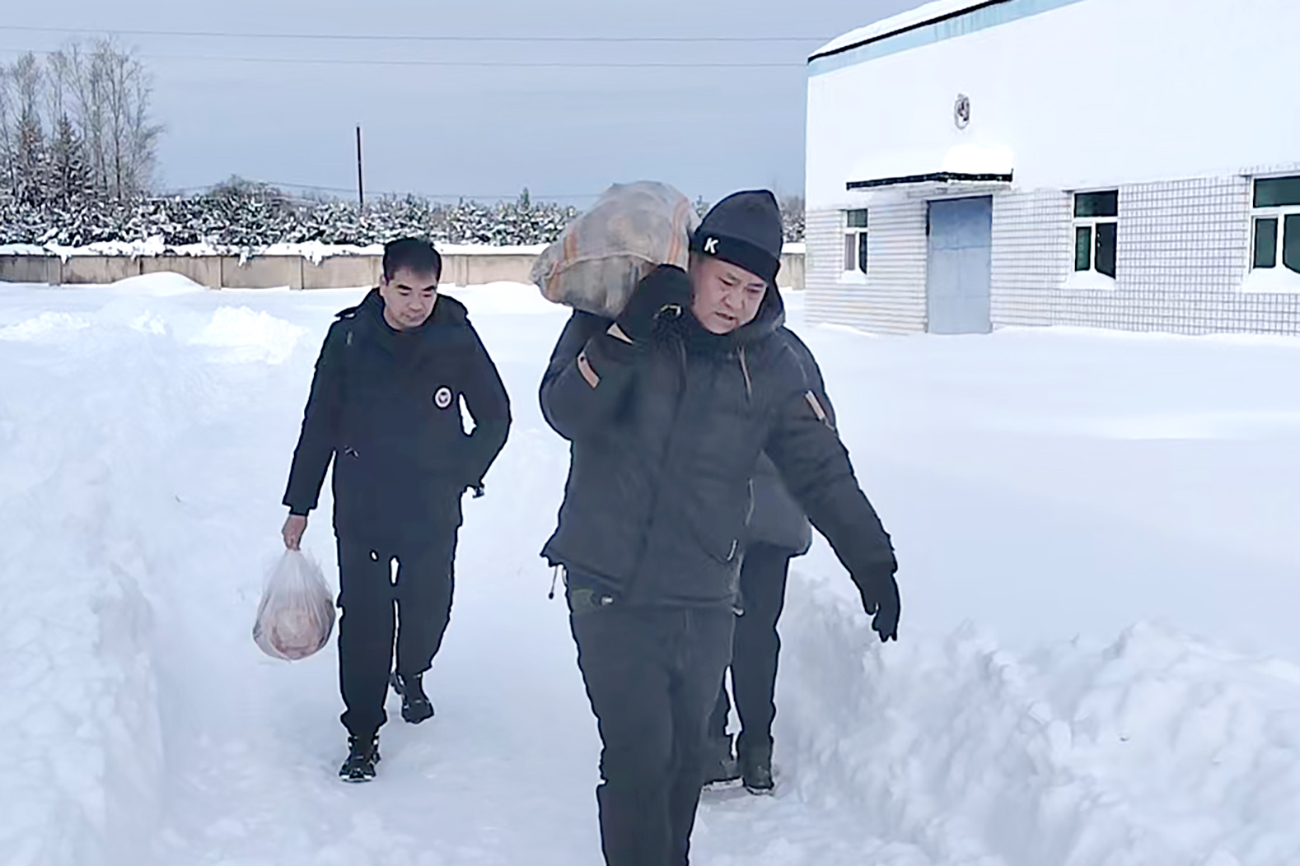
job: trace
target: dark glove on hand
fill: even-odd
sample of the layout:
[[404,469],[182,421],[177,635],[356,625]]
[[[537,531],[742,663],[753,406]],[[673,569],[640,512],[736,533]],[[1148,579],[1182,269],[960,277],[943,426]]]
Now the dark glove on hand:
[[897,632],[901,611],[901,601],[897,583],[891,569],[880,569],[857,580],[865,612],[873,616],[872,627],[879,635],[882,643],[897,639]]
[[693,293],[690,280],[685,271],[675,266],[661,265],[638,284],[624,310],[617,318],[617,324],[628,337],[635,342],[648,342],[653,335],[656,320],[661,316],[677,318],[690,308]]

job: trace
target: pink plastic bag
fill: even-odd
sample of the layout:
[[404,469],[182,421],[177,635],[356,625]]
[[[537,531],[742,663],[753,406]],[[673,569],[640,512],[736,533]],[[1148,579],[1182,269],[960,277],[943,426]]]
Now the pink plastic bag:
[[319,565],[300,551],[286,551],[268,578],[253,629],[253,638],[258,647],[271,657],[292,661],[308,657],[322,649],[329,640],[335,617],[334,602]]

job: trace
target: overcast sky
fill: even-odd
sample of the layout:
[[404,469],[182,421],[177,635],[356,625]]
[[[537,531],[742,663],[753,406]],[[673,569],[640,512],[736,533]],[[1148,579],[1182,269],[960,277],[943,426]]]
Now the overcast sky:
[[[367,189],[484,198],[513,197],[526,185],[536,198],[560,198],[582,206],[611,182],[658,178],[711,201],[736,188],[766,185],[783,194],[802,192],[806,56],[825,40],[918,4],[919,0],[660,0],[645,3],[620,0],[462,0],[452,3],[406,0],[46,0],[8,4],[0,20],[0,60],[11,62],[21,50],[48,50],[77,35],[57,28],[77,28],[85,38],[107,30],[224,32],[238,37],[124,34],[121,41],[137,48],[155,77],[154,111],[167,130],[161,145],[160,184],[169,189],[204,187],[233,174],[273,182],[355,189],[355,124],[364,129]],[[770,40],[738,42],[512,42],[284,38],[284,34],[474,37],[720,37]],[[775,64],[705,68],[507,66],[501,64]]]

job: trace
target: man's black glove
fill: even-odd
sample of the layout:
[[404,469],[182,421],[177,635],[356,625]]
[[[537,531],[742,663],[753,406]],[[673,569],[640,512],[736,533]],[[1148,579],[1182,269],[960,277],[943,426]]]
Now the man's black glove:
[[637,343],[648,342],[653,335],[656,321],[659,317],[676,318],[682,316],[690,307],[692,299],[692,286],[689,278],[683,270],[675,266],[661,265],[639,283],[630,298],[626,307],[616,320],[619,327],[628,338]]
[[867,614],[873,615],[872,627],[879,635],[882,643],[892,639],[897,641],[897,632],[901,609],[901,601],[898,586],[891,567],[882,567],[867,574],[854,576],[858,585],[864,608]]

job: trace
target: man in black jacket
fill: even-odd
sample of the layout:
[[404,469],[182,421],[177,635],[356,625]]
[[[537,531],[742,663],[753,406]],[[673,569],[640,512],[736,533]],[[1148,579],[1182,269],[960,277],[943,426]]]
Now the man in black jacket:
[[[751,793],[764,794],[774,790],[772,760],[775,683],[781,644],[777,627],[783,608],[791,559],[808,553],[812,541],[811,526],[802,510],[785,488],[773,462],[764,453],[755,472],[753,507],[740,576],[741,611],[736,621],[731,664],[731,686],[742,730],[733,743],[727,732],[731,702],[724,682],[709,724],[710,749],[705,780],[709,783],[730,783],[739,778]],[[834,410],[826,395],[821,372],[809,348],[788,328],[777,331],[804,366],[812,390],[825,409],[832,426],[836,420]]]
[[[338,545],[342,617],[339,624],[340,684],[346,711],[341,718],[349,733],[349,755],[339,774],[346,781],[369,781],[379,760],[378,729],[387,721],[384,705],[389,685],[401,696],[403,719],[418,724],[434,714],[421,680],[439,649],[449,621],[454,583],[454,562],[463,493],[469,488],[482,495],[484,476],[506,442],[510,421],[508,397],[495,367],[458,300],[437,295],[442,260],[429,242],[406,238],[386,245],[382,281],[358,306],[342,311],[327,333],[317,365],[284,500],[291,512],[282,532],[287,547],[297,550],[333,459],[334,524]],[[476,424],[472,434],[465,433],[461,412],[462,401]]]
[[789,489],[850,570],[882,641],[896,637],[899,606],[894,553],[876,513],[860,490],[846,453],[800,360],[778,333],[785,315],[775,281],[782,245],[782,224],[775,198],[767,191],[734,194],[712,209],[692,240],[691,273],[662,266],[641,283],[616,322],[575,312],[560,338],[541,387],[541,406],[550,426],[571,442],[571,468],[557,529],[543,550],[551,563],[564,566],[578,660],[604,744],[598,795],[604,855],[609,866],[680,866],[688,862],[689,841],[704,775],[707,722],[730,658],[739,569],[752,503],[752,481],[759,456],[766,450]]

